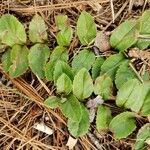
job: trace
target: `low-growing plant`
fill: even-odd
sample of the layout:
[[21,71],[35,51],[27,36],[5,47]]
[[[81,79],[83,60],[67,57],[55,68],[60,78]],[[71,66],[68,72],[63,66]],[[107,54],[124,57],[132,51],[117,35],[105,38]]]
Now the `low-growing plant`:
[[[76,138],[84,135],[88,132],[90,125],[89,112],[84,104],[87,102],[90,97],[100,95],[104,101],[108,101],[116,96],[115,100],[116,106],[120,107],[125,111],[113,117],[111,110],[108,106],[100,105],[98,106],[96,118],[96,127],[99,132],[109,130],[113,132],[116,139],[126,138],[129,135],[136,129],[136,117],[150,115],[150,82],[143,79],[137,75],[131,66],[131,60],[124,55],[125,51],[132,47],[137,47],[142,50],[147,48],[150,44],[150,40],[145,40],[150,33],[150,10],[146,10],[138,20],[128,20],[118,26],[113,32],[110,38],[111,47],[115,49],[116,53],[106,58],[100,55],[96,55],[89,45],[93,43],[97,33],[96,25],[91,15],[84,10],[79,17],[77,23],[76,31],[73,30],[69,24],[68,17],[65,15],[56,16],[56,24],[59,31],[56,35],[56,40],[58,45],[52,52],[47,45],[48,36],[47,29],[48,28],[42,17],[37,14],[34,16],[29,25],[29,31],[27,37],[24,26],[19,22],[17,18],[12,15],[3,15],[0,19],[0,42],[1,46],[5,45],[6,49],[2,56],[2,65],[5,72],[9,73],[11,77],[15,78],[20,76],[26,72],[30,68],[35,75],[42,79],[46,78],[48,81],[52,81],[56,89],[56,94],[47,98],[44,102],[44,105],[52,109],[59,108],[68,120],[67,125],[70,132]],[[145,142],[150,136],[150,123],[145,125],[138,131],[137,138],[134,149],[140,150],[145,147]],[[70,46],[74,31],[77,34],[82,48],[79,52],[74,55],[73,60],[69,63],[68,47]],[[31,48],[27,44],[27,40],[31,43]],[[114,88],[117,93],[115,96],[114,92]]]

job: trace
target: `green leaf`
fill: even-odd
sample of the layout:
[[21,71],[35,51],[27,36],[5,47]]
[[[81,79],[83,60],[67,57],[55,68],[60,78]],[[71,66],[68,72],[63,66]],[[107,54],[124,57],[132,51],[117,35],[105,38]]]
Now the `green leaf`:
[[79,18],[77,22],[77,34],[82,45],[88,45],[96,36],[97,29],[96,28],[96,23],[95,25],[94,20],[92,16],[88,13],[84,11],[83,11],[79,17]]
[[135,86],[126,103],[125,102],[125,107],[131,109],[133,111],[138,113],[143,105],[144,101],[145,98],[148,93],[148,92],[150,89],[150,83],[145,83]]
[[72,90],[72,82],[68,76],[64,73],[58,78],[56,85],[58,94],[59,93],[65,93],[67,96]]
[[52,109],[54,109],[60,106],[61,99],[55,96],[51,96],[49,97],[44,101],[44,105]]
[[67,27],[69,28],[66,28],[58,32],[58,35],[57,33],[56,38],[58,45],[63,46],[69,46],[72,39],[73,33],[73,31],[71,27]]
[[48,81],[53,81],[54,80],[53,76],[56,63],[57,62],[51,62],[51,61],[47,63],[45,67],[45,75]]
[[[140,35],[138,36],[143,36],[144,37],[145,35],[145,39],[147,35],[148,37],[150,33],[150,25],[149,27],[150,21],[150,10],[146,10],[143,14],[139,19],[140,23],[140,34],[139,32]],[[146,49],[150,44],[150,40],[143,39],[139,38],[136,44],[136,46],[140,49]]]
[[67,49],[61,46],[57,46],[53,51],[51,55],[50,56],[50,62],[47,63],[45,69],[45,74],[46,78],[50,81],[51,81],[55,80],[53,79],[54,69],[57,61],[60,60],[67,62],[69,57],[68,58],[68,54]]
[[140,34],[149,34],[150,32],[149,23],[150,25],[150,10],[146,10],[140,18],[139,17],[140,23]]
[[123,51],[129,48],[137,42],[138,31],[137,22],[138,21],[132,20],[128,20],[126,21],[117,27],[112,34],[110,38],[110,43],[112,47],[120,51]]
[[132,79],[130,80],[129,80],[125,83],[124,84],[119,90],[117,94],[116,102],[117,106],[121,107],[126,103],[134,89],[136,87],[140,84],[138,80],[136,79]]
[[150,41],[145,39],[138,39],[137,44],[136,42],[136,47],[137,47],[141,50],[145,49],[150,45]]
[[150,90],[146,97],[144,101],[144,103],[141,109],[141,114],[145,116],[149,116],[150,114]]
[[57,46],[53,51],[50,57],[50,61],[56,61],[60,60],[66,62],[67,62],[69,58],[67,49],[61,46]]
[[100,72],[101,75],[106,74],[110,76],[113,80],[115,79],[115,75],[118,68],[125,59],[123,55],[124,54],[119,53],[117,54],[112,55],[108,58],[107,58],[101,67],[101,74]]
[[60,108],[64,115],[68,118],[73,121],[78,122],[81,120],[81,115],[82,117],[81,112],[82,114],[81,110],[81,106],[80,103],[76,97],[74,95],[70,94],[66,99],[68,99],[63,103],[61,104]]
[[75,73],[77,73],[80,69],[85,68],[88,70],[90,70],[92,65],[93,65],[93,64],[95,60],[95,56],[93,52],[89,50],[83,49],[85,50],[80,51],[79,54],[75,56],[72,62],[72,67]]
[[117,89],[120,89],[123,84],[127,82],[127,81],[131,79],[136,78],[136,76],[132,69],[130,68],[129,64],[129,60],[127,60],[120,65],[118,70],[117,70],[115,82]]
[[149,137],[150,139],[150,123],[148,123],[143,126],[141,128],[138,132],[135,145],[134,148],[136,150],[146,150],[148,148],[145,143],[145,142]]
[[55,19],[56,25],[60,31],[61,30],[62,30],[66,28],[67,26],[67,21],[68,19],[67,15],[58,15],[58,17],[57,15]]
[[33,46],[32,46],[30,50],[29,56],[28,57],[29,61],[29,65],[34,74],[36,74],[38,77],[43,78],[45,77],[45,71],[44,73],[46,63],[48,60],[50,53],[48,46],[47,46],[43,44],[37,44]]
[[144,81],[149,81],[150,79],[150,75],[149,70],[145,70],[144,74],[142,75],[141,76]]
[[74,77],[71,67],[67,64],[67,63],[62,61],[58,61],[55,66],[54,71],[54,79],[55,83],[56,83],[59,77],[64,73],[71,79],[72,82]]
[[70,119],[68,119],[68,124],[67,122],[68,129],[73,136],[75,137],[79,137],[83,136],[87,133],[90,126],[89,117],[89,113],[87,109],[82,105],[81,104],[82,115],[80,121],[81,122],[76,122]]
[[45,23],[43,18],[37,14],[33,17],[33,18],[29,25],[29,38],[31,42],[36,43],[42,43],[48,39],[47,31],[46,31],[48,27],[47,26]]
[[109,99],[112,95],[113,82],[112,82],[111,78],[107,75],[102,75],[104,76],[99,76],[95,81],[94,88],[94,92],[97,96],[98,95],[102,96],[104,100],[105,100]]
[[135,118],[135,114],[132,112],[123,112],[112,119],[109,126],[110,130],[114,133],[114,137],[117,139],[125,138],[133,132],[136,128]]
[[92,94],[93,90],[93,82],[89,73],[85,68],[84,68],[80,70],[74,78],[73,83],[73,93],[79,100],[83,100],[87,98]]
[[28,62],[28,57],[29,51],[27,47],[25,46],[18,45],[14,45],[12,48],[11,53],[11,60],[12,64],[9,69],[9,73],[11,77],[15,78],[23,74],[27,71],[29,65]]
[[100,57],[96,58],[96,59],[92,67],[92,77],[94,80],[100,75],[101,67],[104,62],[104,58],[103,57]]
[[8,14],[4,15],[3,14],[1,18],[0,19],[0,40],[2,44],[5,44],[12,47],[13,45],[18,44],[22,44],[26,43],[26,35],[24,27],[17,19],[17,18],[12,15]]
[[111,111],[109,107],[104,106],[100,105],[98,108],[97,112],[96,121],[96,127],[98,131],[103,131],[108,129],[109,125],[110,122],[112,118],[111,113]]
[[10,67],[12,63],[11,60],[11,50],[9,47],[9,49],[5,51],[5,52],[2,56],[1,61],[2,59],[2,65],[5,72],[8,72]]

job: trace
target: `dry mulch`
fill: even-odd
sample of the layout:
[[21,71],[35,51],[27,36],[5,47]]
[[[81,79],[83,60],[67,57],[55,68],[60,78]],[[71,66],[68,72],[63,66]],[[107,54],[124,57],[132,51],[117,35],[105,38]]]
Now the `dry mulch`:
[[[24,75],[16,79],[12,79],[8,74],[4,73],[0,65],[0,150],[60,150],[58,149],[64,150],[68,149],[66,145],[69,135],[66,127],[66,123],[65,119],[58,109],[54,110],[46,109],[43,105],[44,99],[50,95],[54,89],[51,83],[46,81],[42,81],[35,76],[29,71]],[[120,23],[129,18],[138,18],[144,10],[149,8],[150,5],[147,0],[136,0],[132,3],[133,0],[85,0],[84,1],[80,0],[1,0],[0,5],[0,15],[7,13],[13,14],[23,22],[27,27],[32,17],[35,13],[39,13],[45,20],[50,29],[48,29],[49,35],[49,46],[52,50],[56,46],[55,33],[57,32],[55,24],[55,16],[59,14],[64,14],[68,15],[72,27],[75,28],[78,17],[81,11],[84,10],[88,11],[94,17],[98,30],[109,32],[113,31]],[[87,135],[79,139],[77,144],[74,149],[77,150],[97,150],[95,149],[104,150],[126,150],[130,149],[135,139],[134,134],[128,139],[118,141],[114,140],[111,133],[105,134],[101,134],[96,131],[94,125],[91,125],[91,129]],[[49,136],[46,134],[38,131],[32,128],[32,127],[35,122],[44,122],[48,126],[54,130],[54,134]],[[75,35],[69,49],[71,55],[79,50],[77,37]],[[144,123],[143,120],[138,120],[140,126]]]

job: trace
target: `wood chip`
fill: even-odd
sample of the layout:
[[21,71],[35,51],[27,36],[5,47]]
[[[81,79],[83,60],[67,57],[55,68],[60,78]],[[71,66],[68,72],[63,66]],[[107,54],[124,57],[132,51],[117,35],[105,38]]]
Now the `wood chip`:
[[73,149],[75,146],[78,140],[70,136],[69,137],[68,141],[66,145],[67,146],[69,147],[69,150]]

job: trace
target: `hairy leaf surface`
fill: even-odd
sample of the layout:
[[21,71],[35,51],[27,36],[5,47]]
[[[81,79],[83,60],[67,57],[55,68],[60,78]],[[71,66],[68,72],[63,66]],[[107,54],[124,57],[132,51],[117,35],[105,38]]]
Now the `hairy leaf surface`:
[[89,113],[87,109],[82,104],[81,107],[81,112],[82,110],[81,115],[82,113],[81,118],[82,119],[78,122],[76,122],[70,119],[68,119],[68,121],[67,125],[70,132],[74,137],[80,137],[86,134],[87,133],[90,126],[89,117]]
[[56,61],[60,60],[66,62],[67,62],[69,58],[67,49],[61,46],[57,46],[53,51],[51,55],[50,56],[50,61]]
[[120,89],[124,84],[125,83],[129,80],[135,78],[136,78],[136,76],[132,69],[130,68],[129,64],[129,60],[126,60],[126,61],[122,63],[119,67],[119,68],[116,73],[116,77],[115,82],[117,88]]
[[95,60],[95,56],[93,52],[89,50],[85,49],[81,51],[80,50],[79,54],[75,56],[72,62],[72,67],[75,73],[77,73],[80,69],[85,68],[88,70],[90,70],[92,66],[93,65]]
[[100,131],[107,130],[109,126],[109,124],[112,118],[111,111],[109,107],[104,106],[100,105],[98,108],[97,112],[96,121],[96,127],[98,131]]
[[71,120],[75,122],[80,122],[82,115],[81,105],[79,101],[78,100],[74,95],[70,94],[69,97],[68,95],[65,102],[61,104],[60,108],[64,115]]
[[11,76],[11,77],[15,78],[23,74],[27,71],[29,65],[28,61],[28,57],[29,51],[27,47],[25,46],[18,45],[14,45],[12,48],[11,53],[11,60],[12,64],[9,69],[9,73]]
[[63,93],[67,95],[72,91],[72,82],[68,76],[64,73],[58,78],[56,85],[58,94],[59,93]]
[[8,14],[4,15],[3,14],[1,18],[0,19],[0,40],[2,44],[5,44],[12,47],[13,45],[18,44],[22,44],[26,43],[26,35],[24,27],[18,20],[15,16]]
[[11,49],[10,48],[6,50],[4,54],[3,54],[1,59],[2,61],[2,65],[5,72],[8,72],[11,65],[12,64],[11,59]]
[[71,42],[73,34],[73,31],[71,27],[67,27],[69,28],[66,28],[62,30],[57,33],[56,38],[58,45],[63,46],[69,46]]
[[100,72],[101,75],[105,74],[109,75],[112,79],[115,79],[115,75],[118,68],[125,59],[123,55],[124,54],[119,53],[117,54],[115,54],[106,59],[102,66],[101,67],[101,74]]
[[137,26],[137,21],[133,20],[128,20],[124,22],[115,29],[110,38],[110,43],[112,47],[120,51],[123,51],[127,49],[137,42],[138,33]]
[[145,124],[142,128],[141,126],[141,130],[140,128],[137,135],[136,142],[134,148],[136,150],[144,150],[148,148],[145,143],[146,139],[150,138],[150,123]]
[[67,26],[67,21],[68,19],[67,15],[58,15],[58,17],[57,15],[55,19],[56,25],[60,31],[61,30],[62,30],[66,28]]
[[44,19],[40,16],[37,14],[32,18],[32,19],[29,25],[29,38],[31,42],[36,43],[42,43],[48,39],[47,31],[46,31],[48,27],[47,26],[45,23]]
[[123,112],[112,119],[109,126],[110,130],[114,133],[114,137],[117,139],[125,138],[129,135],[136,129],[135,118],[135,114],[132,112]]
[[54,71],[54,80],[56,84],[58,78],[64,73],[73,81],[74,76],[72,70],[72,69],[67,63],[62,61],[58,61],[55,66]]
[[121,107],[126,103],[134,89],[136,87],[140,84],[138,80],[136,79],[130,79],[132,80],[128,80],[119,90],[117,94],[116,102],[117,106]]
[[141,114],[145,116],[149,116],[150,114],[150,91],[149,91],[145,99],[144,98],[144,103],[141,109]]
[[96,28],[96,23],[95,25],[94,20],[90,14],[84,11],[83,11],[79,17],[78,21],[77,22],[77,34],[82,45],[88,45],[96,36],[97,29]]
[[37,44],[33,46],[32,46],[30,50],[29,56],[28,57],[29,61],[29,65],[34,74],[36,74],[38,77],[43,78],[45,77],[45,66],[48,60],[50,53],[48,46],[47,46],[43,44]]
[[104,62],[104,58],[103,57],[100,57],[96,58],[96,59],[93,65],[92,66],[92,77],[94,80],[100,75],[101,67]]
[[78,99],[83,101],[83,100],[87,98],[92,94],[93,90],[93,82],[89,73],[85,68],[84,68],[80,70],[74,78],[73,83],[73,93]]
[[103,97],[104,101],[105,100],[109,99],[112,95],[113,82],[112,82],[111,78],[107,75],[102,75],[104,76],[100,76],[95,80],[94,89],[94,93]]
[[60,106],[61,100],[61,99],[55,96],[51,96],[47,98],[44,102],[44,104],[48,107],[52,109],[54,109]]

